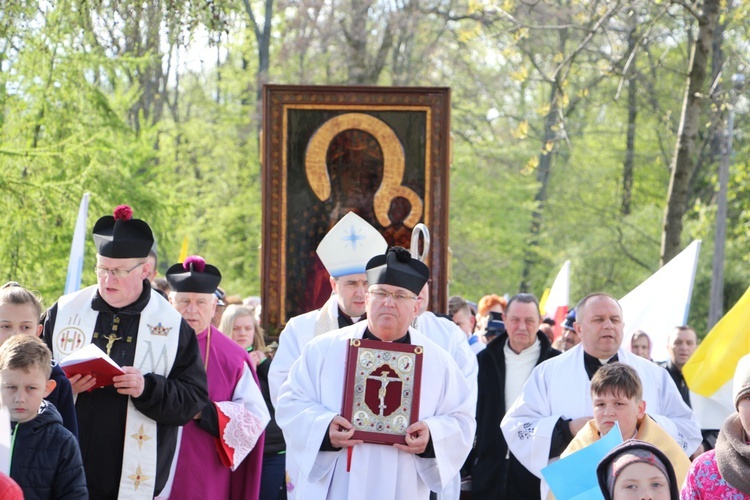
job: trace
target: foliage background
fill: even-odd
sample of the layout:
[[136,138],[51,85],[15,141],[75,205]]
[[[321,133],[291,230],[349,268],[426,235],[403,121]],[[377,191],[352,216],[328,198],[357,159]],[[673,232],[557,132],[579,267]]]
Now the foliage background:
[[[137,216],[150,222],[158,239],[161,274],[177,258],[183,237],[188,236],[191,250],[220,265],[228,293],[244,296],[260,294],[261,167],[258,160],[259,90],[263,83],[451,86],[453,159],[450,182],[450,244],[454,260],[449,292],[477,300],[486,293],[544,292],[566,258],[572,260],[571,300],[600,289],[621,297],[658,269],[663,220],[686,79],[701,4],[647,0],[600,2],[589,0],[500,1],[404,0],[287,0],[190,2],[186,0],[46,0],[8,3],[0,14],[0,230],[0,272],[5,280],[13,279],[40,292],[49,306],[62,293],[77,207],[83,193],[91,193],[89,226],[119,203],[129,203]],[[725,306],[731,306],[750,284],[747,249],[750,242],[750,171],[746,90],[730,91],[729,74],[748,72],[748,4],[737,0],[723,1],[705,91],[682,242],[704,239],[689,321],[706,333],[720,145],[729,106],[736,106],[726,254]],[[84,283],[93,283],[94,247],[88,240]],[[627,154],[633,157],[632,181],[626,181]]]

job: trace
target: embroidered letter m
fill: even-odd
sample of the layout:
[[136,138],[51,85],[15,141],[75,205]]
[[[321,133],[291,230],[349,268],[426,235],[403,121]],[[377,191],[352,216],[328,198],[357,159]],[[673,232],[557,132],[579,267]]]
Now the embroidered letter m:
[[167,377],[171,369],[171,365],[166,344],[161,343],[161,351],[155,360],[154,353],[154,347],[151,341],[143,340],[148,346],[147,351],[143,357],[139,366],[137,367],[143,374],[148,373],[152,373],[161,375]]

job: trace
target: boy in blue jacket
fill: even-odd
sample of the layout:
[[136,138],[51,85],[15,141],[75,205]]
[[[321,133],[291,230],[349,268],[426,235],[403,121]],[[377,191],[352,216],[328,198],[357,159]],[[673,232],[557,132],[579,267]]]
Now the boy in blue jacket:
[[83,466],[77,440],[63,425],[60,415],[53,405],[43,400],[55,387],[55,382],[49,379],[51,370],[51,353],[45,344],[38,338],[26,335],[17,335],[8,339],[0,348],[0,380],[3,405],[7,407],[10,413],[12,430],[10,475],[21,487],[26,499],[87,499],[88,495]]

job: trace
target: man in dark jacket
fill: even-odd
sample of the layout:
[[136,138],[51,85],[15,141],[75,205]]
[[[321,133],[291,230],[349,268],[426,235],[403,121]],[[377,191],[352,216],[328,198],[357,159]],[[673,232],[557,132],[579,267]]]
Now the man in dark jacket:
[[505,313],[506,332],[497,337],[477,356],[479,367],[478,377],[477,426],[473,465],[471,470],[473,498],[512,499],[534,499],[540,496],[540,480],[522,466],[509,451],[499,425],[506,411],[519,394],[534,367],[544,361],[561,353],[553,349],[547,336],[537,330],[541,321],[538,301],[533,294],[517,294],[509,300]]

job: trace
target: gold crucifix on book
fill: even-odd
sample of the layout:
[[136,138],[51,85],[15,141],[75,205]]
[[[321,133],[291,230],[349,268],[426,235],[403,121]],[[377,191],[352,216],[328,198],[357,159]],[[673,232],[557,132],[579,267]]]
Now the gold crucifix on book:
[[107,336],[103,337],[109,340],[108,341],[106,347],[106,352],[108,356],[110,356],[110,352],[113,345],[115,341],[123,339],[121,338],[123,337],[118,337],[117,338],[116,333],[112,333]]

